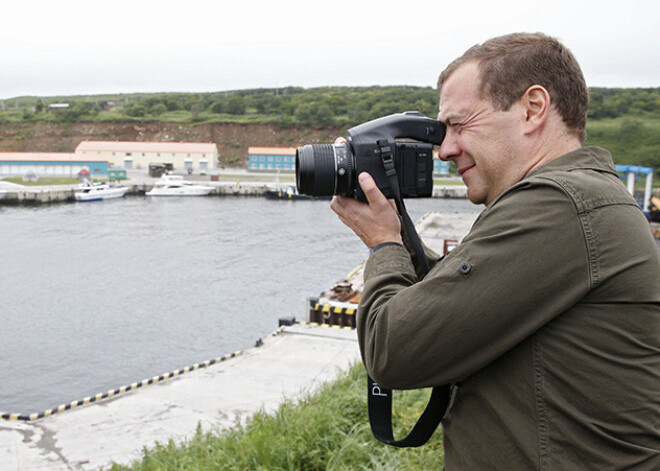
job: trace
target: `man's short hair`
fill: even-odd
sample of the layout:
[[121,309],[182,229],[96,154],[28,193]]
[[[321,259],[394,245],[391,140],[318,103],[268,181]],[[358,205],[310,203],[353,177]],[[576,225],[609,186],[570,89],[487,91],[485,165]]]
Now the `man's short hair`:
[[559,113],[568,129],[582,141],[587,137],[585,128],[589,101],[589,94],[580,66],[570,50],[556,39],[541,33],[515,33],[494,38],[470,48],[460,57],[452,62],[441,74],[438,81],[438,92],[450,75],[463,64],[470,62],[477,62],[480,72],[480,87],[483,98],[489,98],[496,109],[506,111],[533,85],[541,85],[550,93],[551,103]]

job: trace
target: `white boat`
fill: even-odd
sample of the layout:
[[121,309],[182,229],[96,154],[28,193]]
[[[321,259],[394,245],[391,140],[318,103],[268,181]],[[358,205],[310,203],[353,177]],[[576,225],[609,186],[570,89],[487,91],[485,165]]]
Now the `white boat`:
[[166,174],[156,181],[152,189],[144,194],[148,196],[201,196],[208,195],[213,189],[213,187],[197,184],[184,180],[182,176],[176,175]]
[[83,202],[95,201],[118,198],[123,197],[127,191],[129,187],[119,186],[113,186],[106,183],[94,183],[87,181],[82,184],[79,190],[74,192],[74,197],[76,201],[85,201]]

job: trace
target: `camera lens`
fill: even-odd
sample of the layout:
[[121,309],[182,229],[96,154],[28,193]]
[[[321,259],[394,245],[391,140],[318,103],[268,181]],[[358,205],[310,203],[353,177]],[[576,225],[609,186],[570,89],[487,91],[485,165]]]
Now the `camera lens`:
[[321,144],[319,145],[306,145],[297,149],[296,154],[296,180],[298,191],[302,194],[314,196],[319,196],[332,195],[335,187],[334,178],[335,168],[333,146],[329,144]]
[[296,153],[296,182],[299,193],[314,196],[347,195],[352,192],[352,185],[353,167],[351,154],[346,144],[318,144],[298,147]]

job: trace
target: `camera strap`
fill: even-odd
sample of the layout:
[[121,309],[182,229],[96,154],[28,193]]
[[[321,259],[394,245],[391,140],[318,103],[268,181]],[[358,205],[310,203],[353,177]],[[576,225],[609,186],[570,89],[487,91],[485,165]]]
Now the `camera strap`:
[[[446,385],[433,388],[428,404],[411,431],[405,438],[398,440],[394,439],[392,427],[392,391],[378,385],[372,378],[368,376],[368,413],[372,432],[375,438],[383,443],[398,447],[417,447],[426,443],[431,437],[442,420],[448,406],[450,394],[450,386]],[[418,234],[401,198],[399,185],[395,167],[392,149],[387,140],[380,140],[378,143],[384,168],[393,191],[398,211],[402,218],[405,232],[410,242],[422,276],[426,275],[429,269],[421,241]]]

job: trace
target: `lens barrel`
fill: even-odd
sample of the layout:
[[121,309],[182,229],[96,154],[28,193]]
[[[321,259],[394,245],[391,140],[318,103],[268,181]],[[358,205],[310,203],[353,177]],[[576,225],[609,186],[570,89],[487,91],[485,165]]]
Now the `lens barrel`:
[[298,147],[296,153],[296,182],[299,193],[314,196],[325,196],[334,194],[335,182],[335,161],[333,149],[331,144],[319,144],[315,145],[306,145],[302,147]]
[[299,193],[314,196],[329,196],[338,194],[347,195],[353,190],[352,178],[353,174],[353,167],[352,156],[346,144],[317,144],[298,147],[296,151],[296,182]]

